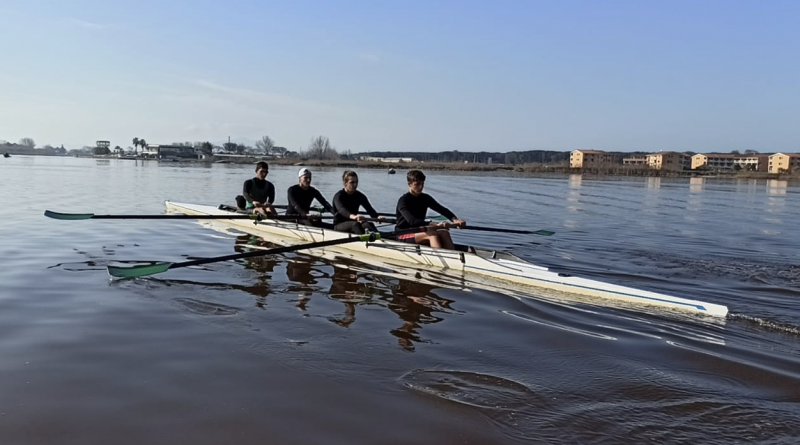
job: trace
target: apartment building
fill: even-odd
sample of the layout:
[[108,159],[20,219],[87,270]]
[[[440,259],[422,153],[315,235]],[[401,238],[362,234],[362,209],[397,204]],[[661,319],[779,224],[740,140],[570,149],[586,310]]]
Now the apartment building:
[[597,167],[616,163],[614,155],[603,151],[593,150],[573,150],[570,155],[570,168],[582,168]]
[[789,173],[800,170],[800,153],[777,153],[769,156],[768,167],[769,173]]
[[669,152],[660,152],[647,155],[647,165],[652,169],[672,171],[681,171],[689,169],[691,166],[691,157],[685,153],[667,151]]

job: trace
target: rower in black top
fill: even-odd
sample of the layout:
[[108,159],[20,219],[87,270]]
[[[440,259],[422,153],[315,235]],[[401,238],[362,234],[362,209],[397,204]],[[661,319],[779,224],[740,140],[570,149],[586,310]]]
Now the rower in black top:
[[357,234],[363,234],[369,231],[375,232],[377,230],[374,224],[366,220],[365,216],[358,213],[359,208],[363,207],[366,212],[373,218],[380,220],[386,219],[377,213],[370,203],[367,197],[361,192],[357,190],[358,184],[358,177],[356,172],[347,170],[342,175],[344,188],[335,194],[333,201],[333,208],[335,212],[334,223],[334,230]]
[[286,211],[286,215],[296,215],[303,219],[297,219],[297,223],[318,227],[329,228],[333,228],[332,224],[322,222],[318,216],[309,214],[312,202],[315,198],[327,212],[334,213],[333,208],[317,189],[311,186],[312,175],[310,170],[306,168],[301,168],[298,173],[298,184],[289,187],[288,192],[288,207]]
[[[426,177],[422,171],[412,170],[407,173],[407,180],[409,188],[409,192],[400,197],[397,204],[396,213],[397,220],[395,230],[401,230],[419,226],[430,226],[426,232],[397,236],[398,241],[429,245],[436,248],[454,249],[454,245],[448,229],[452,227],[464,227],[467,223],[460,219],[451,211],[437,202],[433,197],[423,192]],[[453,223],[443,222],[434,223],[425,219],[429,209],[434,210],[451,221]]]
[[[261,161],[256,164],[256,176],[244,182],[243,187],[243,193],[242,197],[246,202],[245,208],[253,213],[258,213],[266,215],[278,215],[272,205],[275,199],[275,190],[274,186],[271,182],[266,180],[270,168],[266,162]],[[237,207],[241,207],[241,199],[237,195]]]

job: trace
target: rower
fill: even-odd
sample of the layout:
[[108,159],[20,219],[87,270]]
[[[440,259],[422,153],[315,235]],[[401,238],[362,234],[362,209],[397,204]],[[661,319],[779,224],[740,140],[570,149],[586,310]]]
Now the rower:
[[[421,170],[412,170],[407,173],[408,192],[399,198],[396,209],[396,221],[395,231],[421,226],[430,226],[426,232],[398,236],[397,241],[426,245],[436,248],[454,249],[454,245],[448,229],[452,227],[464,227],[467,223],[460,219],[451,211],[439,203],[431,196],[423,192],[426,177]],[[452,222],[432,222],[425,219],[429,209],[437,212]]]
[[[256,164],[256,176],[244,182],[242,196],[246,202],[245,208],[252,211],[252,213],[256,213],[273,216],[277,215],[276,210],[272,207],[275,197],[275,190],[274,186],[271,182],[266,180],[269,170],[267,162],[261,161]],[[237,207],[240,207],[241,201],[237,195]]]
[[288,188],[288,205],[285,215],[295,215],[299,217],[297,223],[311,226],[327,228],[333,228],[332,224],[322,222],[318,215],[314,215],[310,214],[311,205],[314,199],[329,213],[334,213],[333,208],[317,189],[311,186],[312,174],[310,170],[306,168],[301,168],[298,173],[298,183]]
[[361,206],[371,217],[383,221],[384,217],[378,215],[366,196],[361,192],[357,190],[359,181],[357,174],[353,171],[348,170],[344,172],[342,177],[344,188],[335,194],[333,199],[334,219],[334,230],[356,234],[363,234],[369,231],[373,232],[378,231],[372,222],[366,221],[366,217],[358,213]]

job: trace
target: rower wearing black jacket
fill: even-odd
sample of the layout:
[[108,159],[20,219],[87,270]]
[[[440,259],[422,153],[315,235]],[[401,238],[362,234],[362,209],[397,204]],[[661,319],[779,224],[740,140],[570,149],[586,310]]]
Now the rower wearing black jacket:
[[315,198],[327,212],[334,213],[333,208],[317,189],[311,186],[312,175],[310,170],[306,168],[301,168],[298,173],[298,184],[291,186],[288,190],[288,207],[286,211],[286,215],[296,215],[301,218],[296,221],[300,224],[333,229],[333,225],[328,223],[323,223],[318,216],[309,214],[312,202]]
[[[275,199],[275,190],[274,186],[270,181],[266,180],[269,170],[268,163],[262,161],[257,163],[256,168],[256,176],[244,182],[242,195],[236,197],[238,207],[242,210],[250,210],[254,213],[258,213],[268,215],[278,215],[272,206]],[[241,204],[244,200],[244,205]]]
[[[400,197],[397,204],[396,213],[397,221],[395,231],[422,226],[429,226],[428,230],[423,233],[408,234],[397,237],[397,241],[429,245],[436,248],[454,249],[454,245],[448,229],[453,226],[464,227],[467,223],[460,219],[451,211],[437,202],[433,197],[423,192],[426,177],[422,171],[412,170],[407,173],[409,192]],[[453,224],[446,222],[434,223],[425,219],[429,208],[450,220]]]
[[367,231],[375,232],[377,230],[373,223],[366,220],[365,216],[358,213],[361,206],[373,218],[383,220],[384,216],[379,216],[370,203],[367,197],[361,192],[357,190],[358,184],[358,177],[356,173],[348,170],[342,174],[344,188],[335,194],[333,201],[333,207],[335,212],[334,223],[334,230],[357,234],[363,234]]

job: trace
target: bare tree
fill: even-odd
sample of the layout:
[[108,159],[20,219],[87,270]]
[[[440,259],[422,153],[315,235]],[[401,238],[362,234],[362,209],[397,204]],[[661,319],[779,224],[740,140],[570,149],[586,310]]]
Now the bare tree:
[[35,148],[35,141],[31,138],[28,137],[20,139],[19,144],[27,147],[31,149]]
[[319,136],[311,140],[311,141],[305,155],[310,159],[335,160],[339,158],[338,152],[336,150],[330,143],[329,139],[323,136]]
[[265,135],[260,140],[255,143],[257,149],[261,150],[267,155],[271,154],[274,147],[274,142],[269,136]]

